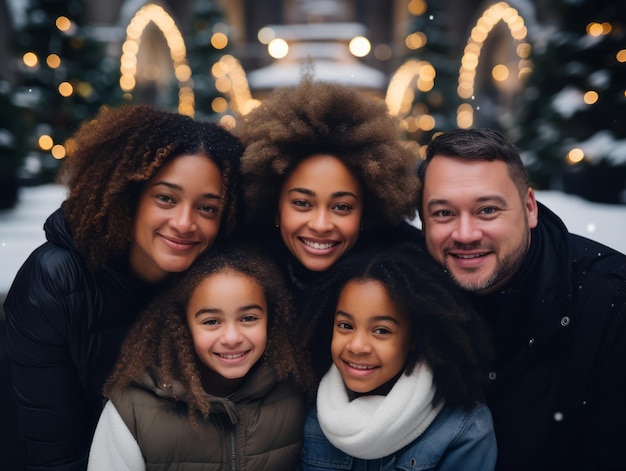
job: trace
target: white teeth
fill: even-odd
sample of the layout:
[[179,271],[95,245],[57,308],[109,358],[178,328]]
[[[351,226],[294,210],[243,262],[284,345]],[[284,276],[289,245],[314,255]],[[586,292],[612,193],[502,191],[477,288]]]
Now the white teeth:
[[482,254],[463,255],[457,255],[459,254],[455,255],[459,258],[466,259],[470,259],[477,258],[482,256]]
[[372,366],[363,365],[359,365],[351,363],[348,362],[348,365],[353,368],[356,369],[365,370],[374,369],[374,367]]
[[245,354],[245,352],[241,352],[243,353],[233,354],[219,354],[219,356],[225,359],[236,359],[244,356]]
[[307,240],[303,240],[304,244],[308,246],[317,250],[321,250],[328,249],[334,246],[335,244],[334,242],[326,243],[319,243]]

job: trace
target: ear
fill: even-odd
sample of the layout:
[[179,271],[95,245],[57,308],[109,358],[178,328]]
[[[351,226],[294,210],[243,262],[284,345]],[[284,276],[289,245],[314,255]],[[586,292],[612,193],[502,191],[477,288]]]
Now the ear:
[[535,228],[538,223],[538,207],[533,189],[529,187],[525,200],[525,206],[527,213],[528,224],[530,229]]

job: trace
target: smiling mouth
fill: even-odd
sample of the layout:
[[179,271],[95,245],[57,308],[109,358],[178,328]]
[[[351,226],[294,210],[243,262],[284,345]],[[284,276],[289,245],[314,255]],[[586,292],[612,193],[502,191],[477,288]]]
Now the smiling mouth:
[[307,239],[301,238],[300,240],[308,247],[312,248],[316,250],[326,250],[331,248],[339,244],[339,242],[327,242],[321,243],[312,241]]
[[223,354],[217,353],[216,355],[223,359],[232,360],[240,358],[246,355],[248,353],[246,352],[239,352],[241,353],[229,354]]
[[487,255],[486,253],[482,253],[480,254],[450,254],[453,256],[457,258],[464,259],[473,259],[482,257]]
[[350,367],[354,369],[361,370],[371,370],[376,368],[375,366],[365,365],[355,364],[350,362],[346,362],[346,364]]

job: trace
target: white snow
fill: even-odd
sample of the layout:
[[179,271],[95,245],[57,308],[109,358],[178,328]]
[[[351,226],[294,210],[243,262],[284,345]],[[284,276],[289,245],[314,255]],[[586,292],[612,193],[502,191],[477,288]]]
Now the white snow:
[[[34,187],[20,188],[20,198],[18,204],[13,209],[0,211],[0,285],[0,294],[5,294],[19,268],[31,251],[44,242],[43,224],[48,216],[60,205],[67,193],[66,187],[50,184]],[[564,220],[570,231],[598,241],[626,254],[626,205],[613,205],[592,203],[578,197],[555,191],[536,191],[537,199],[551,209]]]

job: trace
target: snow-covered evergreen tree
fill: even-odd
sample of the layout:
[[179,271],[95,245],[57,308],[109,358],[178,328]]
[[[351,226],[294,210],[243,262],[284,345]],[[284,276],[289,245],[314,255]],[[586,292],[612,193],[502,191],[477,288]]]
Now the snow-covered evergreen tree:
[[624,184],[626,160],[626,3],[612,0],[560,0],[547,3],[555,20],[553,25],[546,26],[534,38],[532,59],[533,71],[524,94],[525,111],[520,124],[521,135],[517,143],[524,151],[532,178],[539,187],[553,185],[555,176],[578,174],[587,181],[587,188],[592,189],[591,175],[601,168],[609,169],[604,185],[608,185],[608,178],[617,177],[617,193]]

